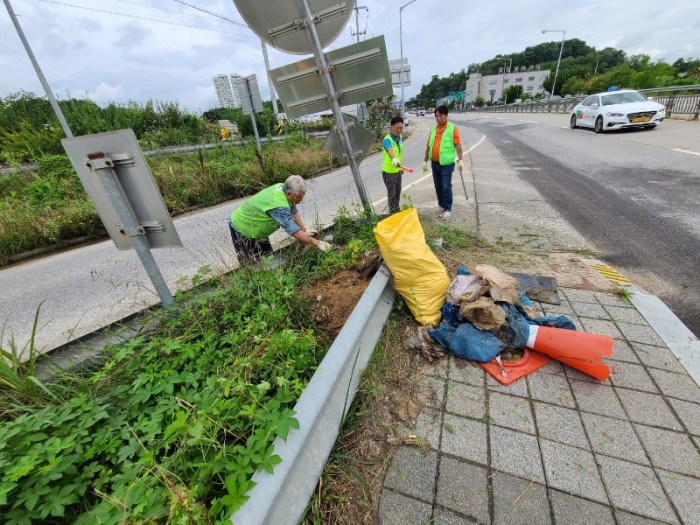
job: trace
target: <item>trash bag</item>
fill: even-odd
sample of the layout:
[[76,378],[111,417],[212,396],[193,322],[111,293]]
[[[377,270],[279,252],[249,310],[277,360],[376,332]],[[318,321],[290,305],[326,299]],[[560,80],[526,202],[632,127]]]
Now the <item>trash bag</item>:
[[450,280],[443,265],[430,249],[425,241],[425,235],[418,219],[417,210],[411,208],[394,214],[378,223],[374,231],[383,259],[393,276],[395,289],[403,297],[416,320],[422,324],[437,324],[441,318],[441,308],[445,302],[445,293],[450,284]]
[[460,316],[466,319],[479,329],[484,330],[495,331],[502,327],[506,321],[506,314],[503,308],[497,304],[489,297],[479,297],[476,301],[470,302],[462,302],[459,312]]
[[436,342],[445,347],[452,353],[461,358],[482,362],[488,362],[500,353],[507,345],[499,340],[493,332],[480,330],[470,323],[465,322],[455,326],[443,322],[438,327],[433,330],[429,330],[428,333]]

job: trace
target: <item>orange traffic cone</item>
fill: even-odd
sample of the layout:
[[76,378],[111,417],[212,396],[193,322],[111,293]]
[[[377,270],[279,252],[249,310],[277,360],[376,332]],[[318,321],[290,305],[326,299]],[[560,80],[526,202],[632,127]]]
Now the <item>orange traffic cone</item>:
[[547,356],[525,348],[522,358],[516,361],[498,360],[495,358],[487,363],[479,363],[482,367],[488,373],[503,385],[508,385],[520,378],[546,365],[551,359]]
[[609,367],[602,362],[602,356],[610,357],[615,341],[610,337],[558,328],[530,325],[530,333],[526,346],[562,362],[600,380],[607,380],[610,373]]

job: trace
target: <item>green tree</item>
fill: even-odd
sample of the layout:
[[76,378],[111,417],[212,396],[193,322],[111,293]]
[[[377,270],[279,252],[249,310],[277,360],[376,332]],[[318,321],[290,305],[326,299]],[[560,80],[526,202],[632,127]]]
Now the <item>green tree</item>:
[[513,103],[516,99],[521,98],[523,91],[523,86],[519,84],[515,84],[508,86],[505,91],[506,103]]

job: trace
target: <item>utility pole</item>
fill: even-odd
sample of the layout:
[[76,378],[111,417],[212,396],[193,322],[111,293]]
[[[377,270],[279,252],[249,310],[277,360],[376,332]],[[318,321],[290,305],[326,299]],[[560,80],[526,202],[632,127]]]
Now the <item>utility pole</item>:
[[360,35],[366,35],[366,28],[365,31],[360,32],[359,25],[359,11],[360,9],[364,9],[368,11],[368,7],[366,6],[357,6],[353,9],[355,10],[356,25],[356,29],[355,33],[352,33],[352,28],[351,31],[351,35],[353,36],[357,36],[357,43],[361,42],[360,41]]

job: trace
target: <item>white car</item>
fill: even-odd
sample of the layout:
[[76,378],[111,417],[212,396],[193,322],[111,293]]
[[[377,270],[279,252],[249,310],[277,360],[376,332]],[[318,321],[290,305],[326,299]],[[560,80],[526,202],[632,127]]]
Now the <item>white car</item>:
[[594,129],[597,134],[604,131],[628,128],[655,128],[665,119],[665,107],[659,103],[649,100],[637,91],[631,90],[619,90],[591,95],[587,97],[573,109],[570,118],[570,128],[589,127]]

